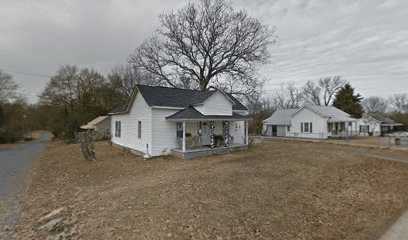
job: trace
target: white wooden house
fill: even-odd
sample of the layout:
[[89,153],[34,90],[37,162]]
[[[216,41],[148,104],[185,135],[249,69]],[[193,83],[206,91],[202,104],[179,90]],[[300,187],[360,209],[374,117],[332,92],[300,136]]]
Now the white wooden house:
[[357,126],[357,119],[350,117],[350,115],[332,106],[320,106],[308,104],[298,109],[284,109],[275,111],[270,118],[263,121],[263,135],[268,136],[283,137],[311,138],[316,139],[326,139],[330,137],[341,138],[353,136],[358,134]]
[[359,135],[362,136],[383,136],[388,133],[395,131],[398,127],[402,126],[402,124],[396,122],[388,117],[384,114],[380,113],[365,113],[358,123],[359,125]]
[[187,159],[195,157],[222,153],[246,148],[248,143],[248,109],[231,95],[217,89],[205,91],[138,85],[130,102],[126,107],[117,109],[111,113],[111,140],[113,144],[129,149],[133,152],[142,154],[147,157],[174,154]]

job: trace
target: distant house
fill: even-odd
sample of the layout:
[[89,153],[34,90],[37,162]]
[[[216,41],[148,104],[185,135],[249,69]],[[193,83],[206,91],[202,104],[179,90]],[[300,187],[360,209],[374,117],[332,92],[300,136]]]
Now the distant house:
[[340,138],[352,136],[357,134],[357,120],[353,118],[348,114],[332,106],[321,106],[306,104],[305,106],[295,109],[284,109],[275,111],[270,118],[263,121],[263,135],[268,136],[283,137],[311,138],[316,139],[326,139],[330,137],[336,137]]
[[382,113],[366,113],[368,114],[364,114],[362,118],[358,121],[359,127],[359,134],[362,136],[383,136],[388,133],[390,133],[394,131],[400,126],[402,126],[402,124],[396,122]]
[[129,149],[133,152],[145,155],[146,157],[173,154],[189,159],[195,157],[228,152],[232,150],[245,149],[248,144],[248,109],[231,95],[217,89],[205,91],[138,85],[134,94],[129,104],[121,109],[117,109],[110,113],[112,119],[111,124],[111,140],[113,144]]
[[91,130],[96,132],[97,133],[97,137],[101,139],[105,139],[109,138],[110,134],[110,129],[111,125],[110,118],[109,116],[99,116],[86,124],[86,125],[81,126],[81,129],[84,130]]

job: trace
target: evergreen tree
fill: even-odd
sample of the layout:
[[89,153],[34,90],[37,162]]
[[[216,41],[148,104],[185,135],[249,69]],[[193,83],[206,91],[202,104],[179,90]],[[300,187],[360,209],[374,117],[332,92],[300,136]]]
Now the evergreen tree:
[[354,88],[352,88],[350,84],[347,84],[339,90],[336,95],[333,104],[336,107],[351,115],[352,117],[357,118],[361,118],[361,117],[363,113],[363,108],[361,104],[361,102],[363,98],[360,94],[355,94],[354,92]]

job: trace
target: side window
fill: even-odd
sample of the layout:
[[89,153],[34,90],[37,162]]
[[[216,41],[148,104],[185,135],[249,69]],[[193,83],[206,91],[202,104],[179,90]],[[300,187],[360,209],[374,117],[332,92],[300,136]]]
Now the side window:
[[308,133],[309,131],[309,123],[304,123],[304,132]]
[[138,139],[141,139],[142,131],[141,133],[142,129],[142,122],[140,121],[138,121]]
[[115,137],[119,137],[120,139],[121,135],[121,121],[115,121]]

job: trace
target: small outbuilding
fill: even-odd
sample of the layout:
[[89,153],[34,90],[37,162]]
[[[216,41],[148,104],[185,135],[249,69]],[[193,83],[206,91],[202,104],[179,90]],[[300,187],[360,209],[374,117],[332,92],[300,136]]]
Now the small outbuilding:
[[111,128],[110,116],[99,116],[86,124],[86,125],[81,126],[81,129],[84,130],[91,130],[96,132],[98,140],[99,139],[109,139],[110,135],[110,126]]

